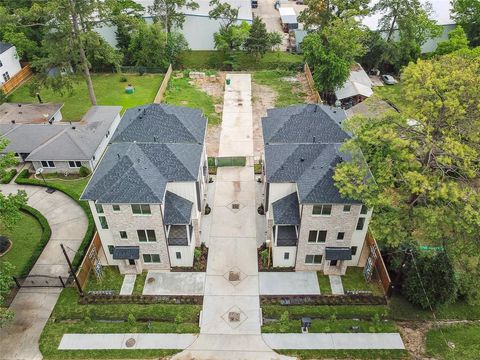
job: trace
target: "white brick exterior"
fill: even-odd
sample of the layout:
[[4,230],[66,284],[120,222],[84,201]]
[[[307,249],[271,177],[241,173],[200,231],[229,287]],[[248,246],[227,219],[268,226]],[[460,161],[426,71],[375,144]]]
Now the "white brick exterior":
[[1,64],[0,69],[0,85],[6,82],[3,75],[7,72],[10,78],[11,78],[17,74],[21,69],[21,65],[18,58],[15,46],[12,46],[7,50],[0,54],[0,60]]

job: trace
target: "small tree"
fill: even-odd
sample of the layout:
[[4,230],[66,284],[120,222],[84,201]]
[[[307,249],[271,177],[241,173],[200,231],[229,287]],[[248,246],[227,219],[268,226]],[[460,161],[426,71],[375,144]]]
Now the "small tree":
[[443,41],[438,44],[435,53],[438,55],[442,55],[451,53],[455,51],[468,48],[468,40],[465,32],[461,26],[457,24],[457,27],[453,30],[448,33],[448,40]]
[[184,8],[192,10],[198,9],[199,5],[195,1],[183,0],[154,0],[153,5],[149,7],[149,12],[153,17],[155,22],[161,23],[164,27],[167,33],[170,33],[174,27],[182,29],[185,21],[185,15],[182,9]]
[[456,22],[464,28],[468,36],[470,42],[470,46],[474,47],[480,45],[480,2],[477,0],[452,0],[451,2],[453,6],[452,11],[452,17]]
[[445,252],[441,252],[435,255],[422,255],[412,254],[412,258],[405,272],[405,276],[402,288],[402,293],[411,303],[419,306],[426,310],[431,307],[434,309],[441,305],[454,302],[456,298],[457,288],[457,283],[454,274],[453,266]]
[[268,33],[268,40],[270,48],[273,51],[278,50],[278,48],[282,43],[282,35],[278,32],[275,31],[273,32]]
[[249,34],[246,40],[244,45],[245,49],[248,53],[253,54],[257,57],[263,56],[271,46],[265,24],[260,17],[255,17],[251,26],[249,30]]

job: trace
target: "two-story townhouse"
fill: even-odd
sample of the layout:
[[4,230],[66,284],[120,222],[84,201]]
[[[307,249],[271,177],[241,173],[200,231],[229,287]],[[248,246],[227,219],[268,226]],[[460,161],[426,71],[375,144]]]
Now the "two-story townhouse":
[[125,113],[103,157],[98,165],[81,198],[89,201],[105,254],[107,265],[117,265],[121,273],[137,273],[147,269],[168,270],[174,266],[192,266],[195,247],[200,245],[200,225],[202,209],[205,203],[208,172],[205,143],[205,139],[207,120],[199,110],[162,104],[152,104],[129,109]]
[[265,147],[264,158],[265,202],[267,225],[266,233],[272,247],[273,267],[293,267],[299,271],[322,271],[327,274],[344,274],[348,266],[358,266],[371,214],[371,210],[354,200],[343,198],[336,187],[333,178],[335,166],[343,161],[348,161],[350,156],[340,150],[340,145],[351,137],[341,129],[341,123],[346,117],[344,110],[320,105],[309,104],[268,110],[267,117],[262,119],[263,134]]

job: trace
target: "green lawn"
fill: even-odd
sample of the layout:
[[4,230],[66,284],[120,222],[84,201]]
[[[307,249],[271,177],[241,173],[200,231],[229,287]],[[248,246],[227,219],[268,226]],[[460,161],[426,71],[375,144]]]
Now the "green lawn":
[[131,294],[136,295],[141,295],[143,291],[143,290],[147,275],[148,272],[147,271],[143,271],[141,274],[137,274],[136,280],[134,286],[133,293]]
[[[47,186],[52,186],[70,193],[75,196],[77,201],[85,188],[90,178],[89,178],[84,178],[76,180],[66,180],[54,179],[56,180],[45,178]],[[43,180],[38,179],[37,182],[44,184]]]
[[317,272],[317,276],[320,289],[320,293],[324,295],[328,295],[331,294],[331,288],[328,275],[325,275],[321,272]]
[[102,278],[97,278],[93,270],[90,273],[89,278],[86,285],[85,291],[112,290],[119,294],[123,282],[124,276],[119,273],[118,267],[114,266],[103,266],[103,274]]
[[[93,74],[92,79],[97,99],[98,105],[116,105],[123,106],[123,111],[127,108],[145,104],[153,101],[163,79],[163,75],[159,74],[146,74],[142,76],[131,74]],[[78,77],[78,81],[75,84],[71,93],[68,92],[64,94],[56,93],[49,89],[43,89],[39,91],[44,102],[57,102],[64,103],[62,113],[64,120],[79,121],[91,106],[85,82],[82,77]],[[28,83],[11,94],[7,99],[11,102],[37,102],[36,97],[31,97]],[[124,89],[127,84],[132,84],[135,88],[135,94],[126,94]],[[120,82],[121,77],[126,77],[128,82]]]
[[392,103],[396,106],[401,110],[404,105],[405,107],[405,100],[402,94],[402,84],[398,83],[394,85],[377,86],[373,88],[375,93],[382,99],[388,102]]
[[363,291],[371,291],[374,295],[383,296],[384,294],[382,289],[379,284],[374,281],[370,282],[366,282],[363,273],[363,268],[355,267],[348,267],[346,273],[342,278],[343,287],[345,292],[348,291],[354,291],[358,290]]
[[[363,320],[359,321],[350,319],[333,319],[325,320],[313,319],[312,324],[309,330],[310,333],[348,333],[352,332],[352,326],[359,326],[360,329],[356,332],[369,333],[392,332],[397,332],[396,325],[392,322],[384,322],[378,319],[375,321],[367,321]],[[291,320],[284,324],[279,321],[265,323],[262,327],[262,333],[301,333],[300,320]]]
[[409,359],[408,353],[404,350],[278,350],[277,352],[284,355],[295,356],[302,360],[317,359],[390,359]]
[[306,94],[305,93],[301,83],[297,81],[288,81],[289,78],[295,78],[297,71],[279,70],[264,70],[262,71],[257,71],[253,73],[253,82],[261,85],[268,86],[276,92],[277,96],[275,104],[276,107],[283,107],[296,104],[304,103]]
[[[426,350],[428,355],[433,356],[438,359],[451,360],[461,359],[466,360],[475,360],[480,358],[480,324],[461,324],[457,325],[443,326],[440,328],[434,328],[427,333],[426,340]],[[449,342],[453,343],[454,347],[450,347],[446,344]]]
[[42,233],[42,227],[35,217],[25,212],[21,212],[21,219],[10,229],[6,229],[0,222],[0,234],[6,236],[11,240],[13,244],[10,250],[5,255],[0,258],[0,262],[9,261],[15,268],[13,275],[19,276],[24,275],[30,269],[26,269],[30,259],[34,253],[41,239]]
[[169,82],[167,89],[165,93],[164,102],[168,104],[193,108],[200,109],[208,119],[209,124],[219,124],[221,121],[221,115],[216,113],[214,105],[223,103],[223,99],[217,99],[213,98],[196,86],[188,83],[192,80],[186,77],[175,79],[174,74]]

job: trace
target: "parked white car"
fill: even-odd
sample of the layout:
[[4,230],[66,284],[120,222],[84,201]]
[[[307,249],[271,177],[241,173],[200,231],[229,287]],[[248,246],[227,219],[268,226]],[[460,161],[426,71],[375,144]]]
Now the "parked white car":
[[384,83],[388,85],[393,85],[397,83],[397,81],[392,77],[394,76],[388,75],[382,75],[381,78]]

